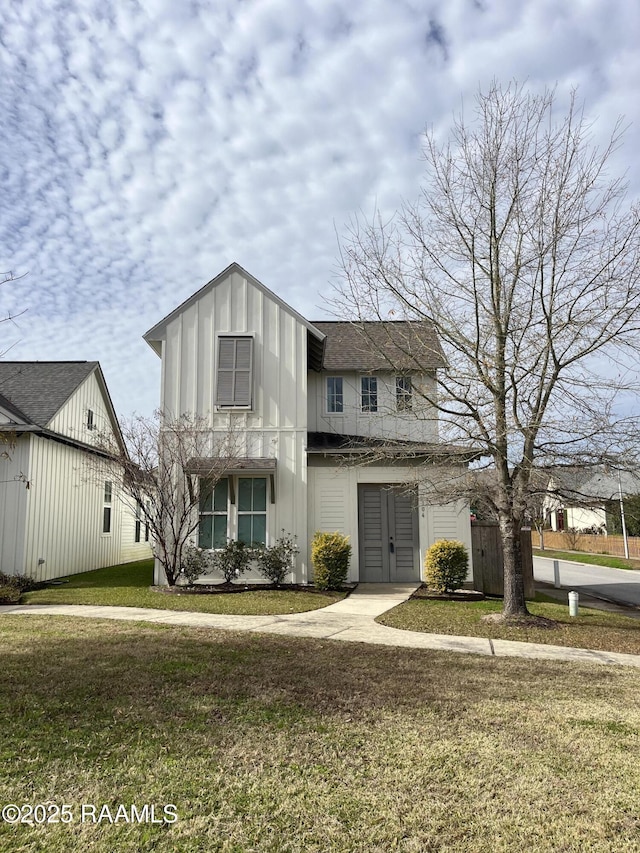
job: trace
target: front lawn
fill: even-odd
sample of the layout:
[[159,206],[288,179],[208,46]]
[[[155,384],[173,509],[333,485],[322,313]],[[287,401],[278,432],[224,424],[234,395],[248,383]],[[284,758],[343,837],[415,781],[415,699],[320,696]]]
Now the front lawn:
[[640,620],[603,611],[580,607],[578,617],[569,617],[567,605],[548,601],[527,602],[531,613],[555,620],[559,623],[557,628],[507,627],[481,621],[481,616],[502,610],[502,601],[493,599],[470,602],[412,599],[377,617],[377,622],[396,628],[429,633],[481,637],[495,639],[516,640],[537,643],[640,654]]
[[346,593],[280,590],[261,590],[242,593],[188,595],[165,594],[148,589],[153,582],[153,561],[147,560],[134,563],[129,563],[65,577],[63,583],[26,593],[22,596],[21,603],[30,604],[74,604],[124,606],[235,615],[273,615],[302,612],[318,609],[345,598]]
[[[69,805],[70,823],[0,825],[0,851],[63,853],[199,853],[205,851],[276,853],[362,853],[448,851],[454,853],[499,853],[509,851],[637,851],[640,828],[637,793],[640,788],[640,716],[636,671],[619,668],[476,656],[150,625],[11,615],[0,617],[0,667],[5,688],[0,695],[1,803]],[[134,805],[144,817],[143,805],[154,806],[155,823],[124,822]],[[106,803],[112,821],[123,806],[118,822],[93,823]],[[162,823],[165,804],[175,804],[178,820]]]

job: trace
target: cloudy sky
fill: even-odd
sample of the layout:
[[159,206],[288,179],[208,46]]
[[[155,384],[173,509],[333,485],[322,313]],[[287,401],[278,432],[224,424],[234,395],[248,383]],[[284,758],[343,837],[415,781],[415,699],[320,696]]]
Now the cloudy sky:
[[445,137],[453,114],[494,77],[506,83],[514,77],[536,90],[558,83],[560,94],[577,85],[598,136],[622,113],[631,124],[613,167],[628,172],[631,196],[640,196],[640,50],[640,5],[602,0],[376,0],[108,0],[17,0],[4,6],[0,27],[0,188],[0,268],[26,277],[0,289],[0,316],[26,309],[14,324],[0,324],[0,351],[13,344],[6,358],[100,360],[119,415],[152,411],[159,398],[159,361],[140,336],[234,259],[310,319],[324,316],[323,301],[336,267],[337,235],[355,212],[394,211],[402,198],[414,198],[422,175],[421,135],[427,125]]

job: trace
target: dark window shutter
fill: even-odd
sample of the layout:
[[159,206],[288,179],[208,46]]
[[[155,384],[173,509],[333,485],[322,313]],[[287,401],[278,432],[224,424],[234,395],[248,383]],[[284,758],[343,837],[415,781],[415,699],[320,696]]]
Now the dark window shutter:
[[236,338],[230,337],[219,337],[218,356],[216,404],[220,406],[231,406],[250,407],[252,401],[251,397],[252,385],[252,359],[253,339],[249,337]]

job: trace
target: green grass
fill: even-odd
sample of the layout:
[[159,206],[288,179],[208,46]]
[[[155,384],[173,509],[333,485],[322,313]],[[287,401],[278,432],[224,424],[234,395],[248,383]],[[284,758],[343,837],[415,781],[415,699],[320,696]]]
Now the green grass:
[[[5,688],[0,695],[0,802],[5,803],[68,803],[75,818],[71,825],[0,825],[1,853],[175,853],[256,851],[260,853],[387,853],[501,853],[505,851],[637,851],[640,828],[637,793],[640,788],[640,712],[636,670],[389,648],[139,624],[135,625],[54,617],[0,617],[0,664]],[[79,823],[81,803],[127,806],[176,804],[179,819],[174,824]]]
[[578,617],[569,617],[567,605],[547,600],[528,602],[528,609],[534,614],[556,620],[558,624],[557,628],[508,627],[482,621],[482,616],[502,610],[502,601],[492,599],[470,602],[412,599],[377,617],[379,623],[400,629],[440,634],[469,636],[511,640],[620,652],[640,655],[640,620],[603,611],[580,607]]
[[272,615],[310,611],[327,606],[345,597],[345,593],[278,590],[264,590],[239,593],[204,595],[172,595],[156,592],[148,589],[153,582],[153,561],[146,560],[134,563],[124,564],[70,576],[64,580],[68,582],[25,593],[20,600],[23,604],[76,604],[136,607],[235,615]]
[[634,559],[627,559],[620,557],[604,554],[597,554],[581,552],[549,550],[549,549],[542,550],[534,548],[533,551],[534,556],[602,566],[621,569],[627,569],[640,570],[640,560]]

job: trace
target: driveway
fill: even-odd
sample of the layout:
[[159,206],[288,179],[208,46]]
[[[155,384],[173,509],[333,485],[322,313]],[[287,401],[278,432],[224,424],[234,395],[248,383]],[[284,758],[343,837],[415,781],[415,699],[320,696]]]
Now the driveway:
[[[559,565],[561,586],[579,592],[590,593],[622,604],[640,607],[640,571],[618,569],[560,560]],[[534,556],[533,563],[535,580],[554,584],[553,559]]]

